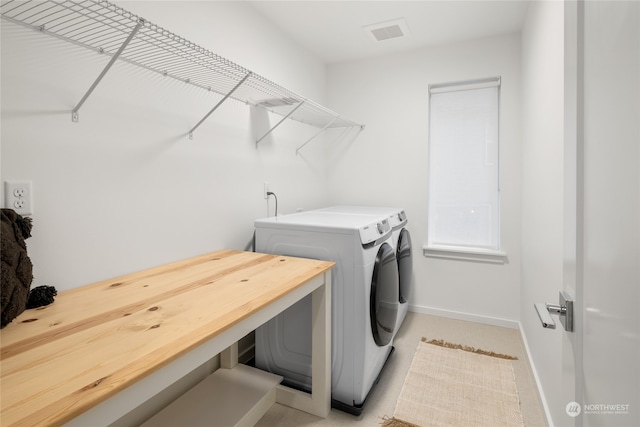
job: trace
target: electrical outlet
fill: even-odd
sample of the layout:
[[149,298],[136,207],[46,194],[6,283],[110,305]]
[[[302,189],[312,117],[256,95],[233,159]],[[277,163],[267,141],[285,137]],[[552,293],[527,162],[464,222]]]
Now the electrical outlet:
[[268,182],[264,182],[264,190],[263,195],[264,193],[264,199],[268,199],[268,197],[269,197],[267,193],[270,191]]
[[32,200],[32,183],[29,181],[5,181],[5,207],[15,210],[19,214],[24,216],[33,215]]

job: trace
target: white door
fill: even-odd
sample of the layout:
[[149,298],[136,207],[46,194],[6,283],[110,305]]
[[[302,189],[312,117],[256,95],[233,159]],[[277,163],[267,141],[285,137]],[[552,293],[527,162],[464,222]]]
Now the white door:
[[567,417],[562,419],[562,425],[605,426],[640,426],[640,174],[640,1],[583,1],[566,3],[565,16],[566,29],[565,98],[565,247],[564,288],[575,300],[575,332],[563,334],[563,392],[567,405]]

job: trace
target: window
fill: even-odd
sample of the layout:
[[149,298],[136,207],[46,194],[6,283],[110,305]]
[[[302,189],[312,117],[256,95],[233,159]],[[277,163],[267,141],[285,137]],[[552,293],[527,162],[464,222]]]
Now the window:
[[499,109],[500,77],[480,80],[433,85],[429,86],[429,146],[428,169],[429,182],[428,205],[428,236],[426,251],[430,249],[458,252],[495,254],[502,255],[500,245],[499,136]]

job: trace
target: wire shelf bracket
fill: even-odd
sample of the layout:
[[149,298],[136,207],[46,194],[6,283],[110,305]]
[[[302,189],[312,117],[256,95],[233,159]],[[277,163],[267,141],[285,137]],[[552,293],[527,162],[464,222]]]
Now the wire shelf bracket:
[[124,50],[129,44],[145,21],[139,18],[138,22],[127,38],[122,44],[118,50],[111,58],[106,66],[79,102],[72,111],[72,122],[79,122],[79,110],[109,70],[120,56]]
[[193,133],[211,114],[231,96],[253,73],[249,72],[226,94],[225,94],[223,98],[203,117],[189,132],[189,139],[193,139]]
[[312,136],[305,142],[296,149],[296,155],[298,154],[300,150],[319,135],[325,131],[327,129],[340,118],[337,116],[334,118],[321,129]]
[[80,109],[113,65],[118,60],[217,94],[223,97],[188,133],[191,139],[195,130],[224,102],[230,98],[248,105],[257,106],[284,118],[256,141],[261,141],[285,120],[289,119],[323,129],[302,145],[298,150],[327,128],[348,128],[357,126],[363,129],[363,125],[347,119],[311,100],[301,96],[241,66],[173,33],[106,0],[1,0],[0,11],[2,19],[78,46],[111,56],[110,61],[72,111],[72,121],[78,122]]
[[269,129],[266,133],[256,140],[256,144],[260,143],[260,142],[274,130],[283,122],[291,116],[298,109],[304,104],[306,100],[303,100],[291,111],[287,114],[277,123]]

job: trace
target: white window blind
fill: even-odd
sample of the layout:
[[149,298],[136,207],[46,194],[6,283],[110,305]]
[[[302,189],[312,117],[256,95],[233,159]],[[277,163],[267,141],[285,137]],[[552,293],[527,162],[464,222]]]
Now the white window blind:
[[500,200],[499,177],[499,109],[500,77],[480,80],[433,85],[429,86],[429,147],[428,170],[429,182],[428,205],[428,248],[455,248],[463,250],[494,252],[500,251]]

